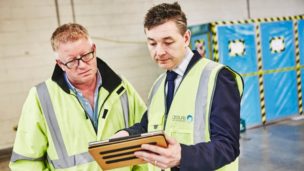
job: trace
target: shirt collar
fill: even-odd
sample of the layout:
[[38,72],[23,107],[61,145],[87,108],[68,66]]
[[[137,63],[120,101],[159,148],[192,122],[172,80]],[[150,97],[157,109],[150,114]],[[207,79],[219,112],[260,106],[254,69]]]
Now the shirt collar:
[[183,77],[189,63],[194,54],[189,47],[187,47],[185,57],[177,68],[173,69],[173,71],[177,73],[179,76]]
[[[78,94],[80,91],[72,85],[72,84],[68,79],[67,75],[64,71],[64,76],[65,80],[67,83],[70,90],[71,90],[76,94]],[[96,88],[99,88],[100,87],[102,83],[102,79],[100,74],[98,70],[97,73],[97,84]]]

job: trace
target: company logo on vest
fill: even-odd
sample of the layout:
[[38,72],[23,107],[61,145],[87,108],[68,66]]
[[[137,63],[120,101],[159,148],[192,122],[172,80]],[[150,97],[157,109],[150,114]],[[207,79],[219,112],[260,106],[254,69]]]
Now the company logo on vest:
[[192,122],[193,121],[193,117],[190,113],[188,116],[187,114],[187,120],[188,122]]
[[182,122],[186,122],[184,121],[191,122],[193,121],[193,116],[190,114],[186,115],[188,116],[180,115],[173,115],[172,118],[173,121]]

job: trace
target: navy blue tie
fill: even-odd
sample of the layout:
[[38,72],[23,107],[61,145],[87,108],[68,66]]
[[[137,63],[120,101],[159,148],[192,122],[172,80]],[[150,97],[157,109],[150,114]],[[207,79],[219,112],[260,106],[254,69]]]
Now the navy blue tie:
[[167,75],[166,79],[167,83],[167,89],[168,87],[167,92],[166,100],[167,112],[169,111],[169,110],[173,99],[175,86],[174,83],[175,78],[176,80],[177,75],[178,74],[173,71],[167,71]]

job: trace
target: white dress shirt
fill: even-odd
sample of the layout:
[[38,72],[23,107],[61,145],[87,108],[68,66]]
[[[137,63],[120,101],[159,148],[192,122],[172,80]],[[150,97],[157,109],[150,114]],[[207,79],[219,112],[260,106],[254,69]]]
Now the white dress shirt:
[[[174,93],[176,93],[176,91],[179,86],[181,82],[188,65],[194,54],[189,47],[187,47],[185,57],[182,61],[177,67],[178,68],[176,68],[171,71],[175,71],[173,72],[177,73],[177,79],[176,77],[174,84],[175,82],[175,86]],[[167,93],[167,89],[168,89],[166,84],[166,95]]]

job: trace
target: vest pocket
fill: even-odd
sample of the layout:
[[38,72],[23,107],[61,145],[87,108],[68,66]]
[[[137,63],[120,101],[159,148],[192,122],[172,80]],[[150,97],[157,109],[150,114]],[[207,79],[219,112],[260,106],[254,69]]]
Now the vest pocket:
[[148,128],[148,132],[159,131],[159,130],[163,130],[163,125],[159,123],[155,122],[157,123],[149,123]]
[[149,119],[148,126],[148,132],[163,130],[164,130],[164,116],[160,117],[156,117],[152,118],[153,117],[147,118]]
[[178,142],[186,145],[190,145],[193,144],[193,132],[191,130],[183,129],[175,129],[170,131],[171,133],[170,135],[175,138]]

